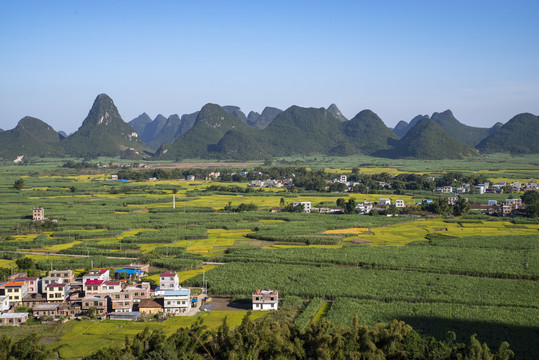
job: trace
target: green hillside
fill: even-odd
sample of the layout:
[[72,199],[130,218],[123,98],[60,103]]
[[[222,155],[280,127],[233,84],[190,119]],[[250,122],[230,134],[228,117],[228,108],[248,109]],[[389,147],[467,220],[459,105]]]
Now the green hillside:
[[254,130],[233,115],[228,112],[220,106],[215,104],[207,104],[201,110],[198,115],[193,127],[177,138],[173,144],[161,146],[156,155],[160,157],[168,159],[185,158],[207,158],[211,157],[208,151],[208,147],[217,145],[218,143],[229,130],[235,130],[240,131],[246,134]]
[[370,110],[363,110],[350,120],[341,124],[342,129],[354,153],[366,153],[368,154],[380,150],[389,148],[391,143],[398,139],[398,136],[388,128],[378,116],[378,115]]
[[393,158],[443,159],[457,159],[476,154],[478,152],[468,145],[461,143],[450,135],[439,125],[430,119],[424,118],[417,122],[417,123],[401,140],[397,141],[392,149],[378,151],[372,155]]
[[31,117],[23,117],[14,129],[0,132],[0,157],[6,159],[12,160],[21,155],[50,156],[58,156],[63,154],[63,150],[60,145],[60,135],[50,126],[41,120]]
[[100,94],[97,97],[88,115],[78,130],[72,135],[63,140],[62,144],[67,154],[78,157],[119,156],[130,158],[139,158],[147,149],[140,140],[136,131],[128,124],[123,121],[118,111],[111,98],[105,94]]
[[474,127],[463,124],[456,119],[450,110],[447,110],[441,113],[436,112],[432,115],[431,119],[437,123],[452,136],[461,142],[462,142],[471,146],[475,146],[483,139],[489,135],[489,128],[482,128]]
[[278,156],[298,154],[328,153],[328,151],[342,142],[345,138],[340,128],[341,122],[324,108],[304,108],[297,106],[293,106],[278,115],[268,127],[260,132],[259,138],[271,154]]
[[503,152],[507,152],[519,154],[534,153],[539,153],[539,117],[529,113],[522,113],[514,117],[494,133],[480,142],[477,147],[480,151],[486,153]]

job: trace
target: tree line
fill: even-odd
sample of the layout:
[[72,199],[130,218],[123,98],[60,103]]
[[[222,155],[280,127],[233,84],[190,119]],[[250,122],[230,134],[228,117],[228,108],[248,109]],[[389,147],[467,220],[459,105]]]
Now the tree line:
[[509,359],[515,354],[509,348],[509,344],[504,341],[496,352],[492,352],[485,343],[481,344],[475,335],[471,337],[468,344],[457,343],[455,333],[449,332],[444,340],[438,340],[432,337],[424,339],[406,323],[395,320],[387,324],[382,323],[372,326],[360,325],[356,315],[351,328],[336,326],[324,319],[311,324],[302,332],[292,321],[291,316],[281,312],[267,315],[262,321],[253,321],[248,314],[237,328],[231,330],[226,320],[214,331],[208,331],[201,318],[189,327],[180,329],[168,338],[162,330],[151,331],[147,328],[132,339],[126,338],[124,347],[105,347],[85,359],[90,360],[119,359],[305,359],[474,359],[505,360]]

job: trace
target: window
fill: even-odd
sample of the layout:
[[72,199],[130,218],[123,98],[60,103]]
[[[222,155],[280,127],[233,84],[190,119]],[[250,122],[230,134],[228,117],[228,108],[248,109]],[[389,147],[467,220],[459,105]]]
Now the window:
[[185,305],[186,302],[184,301],[182,301],[182,305]]
[[8,287],[8,292],[13,292],[13,289],[9,288]]
[[142,292],[141,291],[140,296],[144,296],[144,292]]
[[123,303],[122,302],[118,302],[117,305],[118,306],[123,306]]
[[114,298],[119,299],[120,297],[120,295],[118,294],[114,296],[116,297]]
[[109,290],[111,290],[115,288],[113,286],[109,286]]
[[125,294],[124,297],[125,299],[129,299],[129,294]]
[[94,301],[94,306],[98,306],[98,301]]
[[167,301],[167,305],[171,305],[171,301]]

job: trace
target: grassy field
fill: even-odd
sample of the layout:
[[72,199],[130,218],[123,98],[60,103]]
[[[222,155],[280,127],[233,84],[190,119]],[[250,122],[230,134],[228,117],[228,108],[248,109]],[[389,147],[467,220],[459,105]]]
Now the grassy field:
[[[73,248],[84,256],[90,250],[107,255],[161,257],[183,264],[177,268],[182,285],[201,286],[202,261],[226,262],[225,265],[203,265],[210,294],[248,297],[254,289],[277,288],[282,299],[293,295],[309,301],[302,324],[324,317],[338,324],[348,326],[355,312],[366,325],[395,318],[409,322],[424,335],[444,336],[446,330],[455,330],[460,337],[476,332],[490,344],[508,339],[520,358],[533,359],[532,339],[538,336],[539,224],[516,225],[508,219],[500,221],[429,218],[283,213],[270,213],[267,209],[279,205],[282,197],[286,203],[310,201],[313,205],[335,203],[338,198],[376,201],[380,198],[403,199],[408,205],[430,194],[409,192],[405,195],[383,194],[290,193],[280,189],[264,189],[260,192],[219,194],[203,192],[210,185],[236,185],[246,188],[247,183],[172,180],[129,182],[106,181],[117,169],[83,171],[60,168],[65,159],[38,159],[27,166],[3,165],[0,173],[0,251],[31,249],[42,254],[27,256],[39,262],[42,272],[78,259],[76,268],[83,269],[95,258],[95,264],[106,257],[75,258],[55,253]],[[451,170],[484,174],[491,181],[522,181],[539,177],[539,167],[534,157],[496,154],[467,160],[423,161],[377,159],[365,156],[346,157],[312,156],[277,159],[277,166],[293,165],[325,170],[336,175],[357,168],[364,174],[396,174],[411,172],[438,175]],[[57,349],[63,359],[88,355],[101,346],[123,344],[125,336],[132,336],[146,327],[163,329],[168,335],[196,320],[192,317],[176,317],[160,323],[136,323],[112,321],[74,321],[59,325],[30,325],[1,331],[18,337],[35,330],[45,336],[44,341]],[[245,311],[214,312],[199,315],[211,330],[219,326],[226,314],[231,327],[239,324]],[[31,208],[43,205],[47,217],[58,220],[55,229],[32,228]],[[257,212],[224,213],[224,206],[251,202],[260,208]],[[22,175],[26,185],[23,191],[13,190],[12,183]],[[0,267],[16,269],[15,261],[0,259]],[[473,201],[486,202],[489,196],[469,195]],[[108,259],[107,266],[113,268],[126,262]],[[238,170],[249,169],[261,164],[238,165]],[[176,209],[172,208],[172,190],[176,189]],[[152,266],[152,274],[157,274],[165,268]],[[42,233],[48,236],[40,241],[35,238]],[[158,275],[151,275],[151,279],[158,282]]]

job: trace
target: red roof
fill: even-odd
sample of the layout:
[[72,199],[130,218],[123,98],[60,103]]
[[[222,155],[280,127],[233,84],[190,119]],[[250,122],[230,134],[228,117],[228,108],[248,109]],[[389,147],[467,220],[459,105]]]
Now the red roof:
[[105,273],[110,270],[108,269],[92,269],[91,272]]
[[172,277],[176,276],[176,273],[175,272],[171,272],[168,270],[160,274],[160,277]]
[[103,284],[108,285],[113,285],[115,286],[120,285],[120,281],[107,281]]
[[83,284],[86,286],[91,285],[89,286],[94,285],[100,285],[105,281],[103,280],[88,280]]
[[52,287],[64,287],[67,285],[63,283],[52,283],[50,284],[49,284],[46,286],[47,288]]

